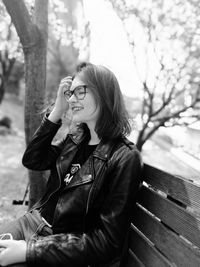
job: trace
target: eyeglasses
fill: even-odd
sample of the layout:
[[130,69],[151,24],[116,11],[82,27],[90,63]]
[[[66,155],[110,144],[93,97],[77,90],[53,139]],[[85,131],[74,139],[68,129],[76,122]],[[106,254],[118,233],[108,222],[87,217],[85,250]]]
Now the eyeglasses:
[[74,94],[77,100],[83,100],[85,97],[87,92],[86,90],[87,86],[85,85],[79,85],[81,86],[77,86],[73,91],[69,90],[66,90],[64,93],[64,97],[65,95],[66,100],[69,100],[72,95]]
[[13,237],[11,233],[5,233],[0,235],[0,240],[14,239],[13,238]]

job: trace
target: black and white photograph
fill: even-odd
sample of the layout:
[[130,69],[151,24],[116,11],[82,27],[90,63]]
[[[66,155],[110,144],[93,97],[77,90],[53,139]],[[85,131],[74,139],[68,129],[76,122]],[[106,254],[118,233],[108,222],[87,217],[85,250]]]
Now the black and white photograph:
[[22,267],[200,267],[200,6],[198,0],[1,0],[0,4],[0,266]]

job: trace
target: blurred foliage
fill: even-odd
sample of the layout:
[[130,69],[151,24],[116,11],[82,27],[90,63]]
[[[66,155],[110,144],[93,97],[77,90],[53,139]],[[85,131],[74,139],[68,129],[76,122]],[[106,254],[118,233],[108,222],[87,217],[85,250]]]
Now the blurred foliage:
[[[13,26],[10,18],[5,9],[4,5],[0,2],[0,33],[1,31],[0,38],[0,104],[2,101],[4,96],[5,90],[9,83],[13,83],[13,81],[16,86],[17,81],[22,77],[23,70],[22,72],[16,71],[18,70],[19,70],[19,65],[22,65],[23,59],[22,55],[22,51],[19,43],[19,39]],[[13,71],[16,65],[16,70],[15,72],[13,72]],[[11,73],[16,73],[13,75]],[[12,76],[12,79],[9,78]]]
[[50,1],[49,24],[49,34],[48,53],[47,76],[47,99],[50,100],[55,97],[55,96],[59,82],[62,78],[69,75],[73,75],[80,60],[88,60],[89,56],[89,51],[90,35],[89,24],[84,15],[83,6],[82,0],[76,0],[72,1],[68,0]]
[[194,123],[200,119],[200,63],[199,59],[200,53],[200,7],[197,0],[181,1],[183,0],[150,0],[144,1],[116,0],[108,0],[111,4],[123,22],[133,54],[133,59],[136,66],[141,84],[142,93],[141,102],[139,113],[136,117],[138,123],[139,133],[137,143],[140,150],[144,143],[158,130],[160,126],[169,127],[176,125],[188,125]]
[[[90,35],[89,24],[84,15],[82,0],[51,0],[49,6],[49,29],[48,42],[47,65],[47,99],[49,100],[54,97],[59,82],[62,77],[73,74],[77,65],[80,60],[88,60],[89,54],[89,47]],[[2,2],[0,2],[0,65],[0,81],[3,89],[0,88],[0,103],[3,98],[6,87],[9,92],[17,94],[22,94],[20,97],[22,98],[24,93],[20,91],[20,85],[24,91],[24,86],[22,86],[24,70],[24,61],[22,48],[15,29],[7,12]],[[31,16],[34,10],[34,0],[25,0],[26,5]]]
[[[133,58],[141,84],[141,97],[131,106],[138,107],[137,111],[133,108],[134,112],[137,112],[135,119],[138,125],[139,132],[137,144],[140,150],[144,144],[161,126],[168,127],[176,125],[188,125],[194,123],[200,119],[200,63],[199,59],[200,51],[200,7],[197,0],[190,0],[186,1],[180,0],[137,0],[133,1],[129,0],[107,0],[113,7],[122,21],[127,34],[128,40],[133,53]],[[48,45],[47,68],[47,98],[50,102],[55,96],[60,79],[66,76],[73,74],[76,66],[80,60],[88,60],[89,56],[90,32],[89,23],[85,17],[82,0],[51,0],[49,7],[49,28]],[[9,80],[15,80],[10,78],[11,72],[20,81],[23,72],[11,70],[18,67],[21,71],[24,66],[14,63],[19,62],[23,65],[23,60],[22,51],[15,31],[2,3],[0,3],[0,26],[1,32],[0,37],[1,85],[5,79],[7,85]],[[31,15],[34,7],[34,0],[25,0]],[[128,106],[131,107],[130,100]]]

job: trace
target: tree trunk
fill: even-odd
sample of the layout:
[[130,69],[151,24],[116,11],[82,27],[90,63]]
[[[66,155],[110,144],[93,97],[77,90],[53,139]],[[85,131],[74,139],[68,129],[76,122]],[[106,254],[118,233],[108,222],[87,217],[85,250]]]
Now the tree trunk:
[[[35,0],[35,5],[34,14],[32,20],[23,0],[3,0],[7,10],[15,26],[23,48],[25,59],[25,80],[26,84],[25,101],[25,130],[26,142],[28,144],[33,134],[40,124],[42,117],[41,110],[44,103],[46,84],[46,54],[47,40],[48,18],[48,0]],[[30,190],[29,199],[29,209],[40,198],[44,191],[44,188],[46,184],[46,176],[44,172],[39,172],[29,171]]]
[[1,78],[0,76],[0,84],[1,82],[0,87],[0,105],[4,97],[5,91],[4,81],[3,74]]
[[3,50],[5,51],[0,51],[0,65],[1,70],[0,79],[0,105],[3,100],[5,93],[6,89],[9,79],[10,76],[16,60],[15,58],[9,58],[9,54],[8,50]]
[[[25,101],[24,120],[25,118],[25,129],[26,143],[29,143],[35,131],[38,127],[42,119],[42,113],[41,111],[44,104],[45,95],[46,71],[46,47],[44,42],[42,45],[40,40],[39,44],[30,50],[26,50],[25,55],[25,80],[26,84]],[[45,172],[39,172],[29,171],[30,190],[29,193],[29,208],[41,197],[44,191],[46,184],[46,176]]]

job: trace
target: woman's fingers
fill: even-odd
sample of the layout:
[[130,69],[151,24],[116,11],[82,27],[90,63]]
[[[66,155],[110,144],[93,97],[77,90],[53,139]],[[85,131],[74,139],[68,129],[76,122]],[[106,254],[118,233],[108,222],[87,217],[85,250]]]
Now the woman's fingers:
[[62,96],[65,92],[66,91],[70,89],[72,82],[72,78],[73,77],[69,76],[61,80],[59,87],[59,94],[62,94]]
[[73,83],[72,82],[72,77],[69,76],[61,80],[60,85],[69,84]]
[[3,251],[8,247],[9,247],[9,244],[10,240],[0,240],[0,253]]
[[57,95],[54,107],[51,113],[48,118],[50,118],[48,119],[54,122],[57,122],[63,115],[64,114],[69,110],[69,104],[64,95],[66,91],[70,89],[72,82],[72,77],[70,76],[68,76],[64,78],[60,81],[59,87],[57,93]]
[[26,252],[27,246],[25,241],[23,240],[1,240],[0,243],[0,249],[2,249],[2,251],[0,253],[0,265],[2,266],[6,266],[12,264],[21,262],[25,262],[26,258]]
[[68,76],[64,77],[61,81],[70,80],[72,80],[72,76]]
[[0,248],[3,248],[7,247],[10,241],[11,240],[0,240]]

